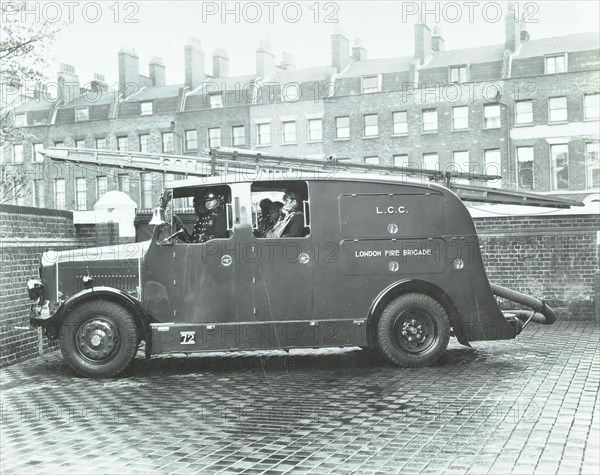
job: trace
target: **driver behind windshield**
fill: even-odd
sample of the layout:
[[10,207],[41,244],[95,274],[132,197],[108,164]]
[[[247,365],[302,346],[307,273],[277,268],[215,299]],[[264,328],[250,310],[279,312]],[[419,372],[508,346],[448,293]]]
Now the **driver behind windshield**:
[[212,192],[208,192],[205,194],[195,194],[193,202],[195,211],[198,217],[193,227],[193,232],[191,236],[185,232],[187,242],[194,243],[201,243],[216,238],[228,238],[226,213],[222,197]]

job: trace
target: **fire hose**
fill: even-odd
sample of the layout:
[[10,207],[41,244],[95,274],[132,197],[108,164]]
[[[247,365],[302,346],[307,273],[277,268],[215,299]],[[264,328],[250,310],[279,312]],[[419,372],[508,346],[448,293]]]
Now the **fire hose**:
[[532,316],[530,312],[521,310],[511,310],[510,312],[523,321],[531,321],[542,324],[553,324],[556,320],[556,316],[554,312],[550,307],[546,305],[544,301],[538,299],[513,290],[508,289],[497,285],[491,284],[491,291],[497,296],[523,305],[531,308],[535,312]]

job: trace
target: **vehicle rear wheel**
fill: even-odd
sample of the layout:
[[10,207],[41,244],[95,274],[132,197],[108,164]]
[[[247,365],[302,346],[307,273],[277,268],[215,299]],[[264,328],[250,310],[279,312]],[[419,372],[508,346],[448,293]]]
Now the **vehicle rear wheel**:
[[391,361],[400,366],[417,367],[429,365],[436,361],[444,352],[448,344],[450,331],[449,319],[444,309],[438,301],[426,295],[417,293],[410,293],[398,297],[389,303],[382,312],[377,329],[377,338],[380,351]]
[[60,346],[63,356],[69,365],[79,374],[87,377],[106,378],[115,376],[124,370],[134,359],[137,349],[138,336],[136,324],[132,315],[120,305],[111,301],[96,300],[84,303],[76,308],[65,317],[60,334]]

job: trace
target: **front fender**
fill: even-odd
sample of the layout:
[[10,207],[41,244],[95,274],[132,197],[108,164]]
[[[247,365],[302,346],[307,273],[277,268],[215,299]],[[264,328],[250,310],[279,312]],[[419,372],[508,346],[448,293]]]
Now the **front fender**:
[[139,301],[124,291],[110,287],[99,286],[81,290],[76,293],[64,302],[50,318],[40,323],[47,330],[48,336],[51,336],[49,329],[55,326],[56,335],[58,335],[62,321],[67,314],[80,304],[95,299],[108,299],[120,304],[130,311],[136,320],[142,332],[143,337],[147,342],[150,337],[149,325],[150,323],[150,318],[141,305]]

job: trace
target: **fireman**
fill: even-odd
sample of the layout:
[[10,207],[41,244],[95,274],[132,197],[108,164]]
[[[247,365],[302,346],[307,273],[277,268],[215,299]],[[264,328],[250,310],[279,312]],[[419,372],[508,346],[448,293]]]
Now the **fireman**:
[[198,217],[193,227],[193,232],[189,242],[196,243],[204,242],[216,238],[225,238],[229,237],[227,226],[226,211],[224,206],[222,197],[212,192],[208,192],[203,196],[199,194],[194,196],[194,208]]

